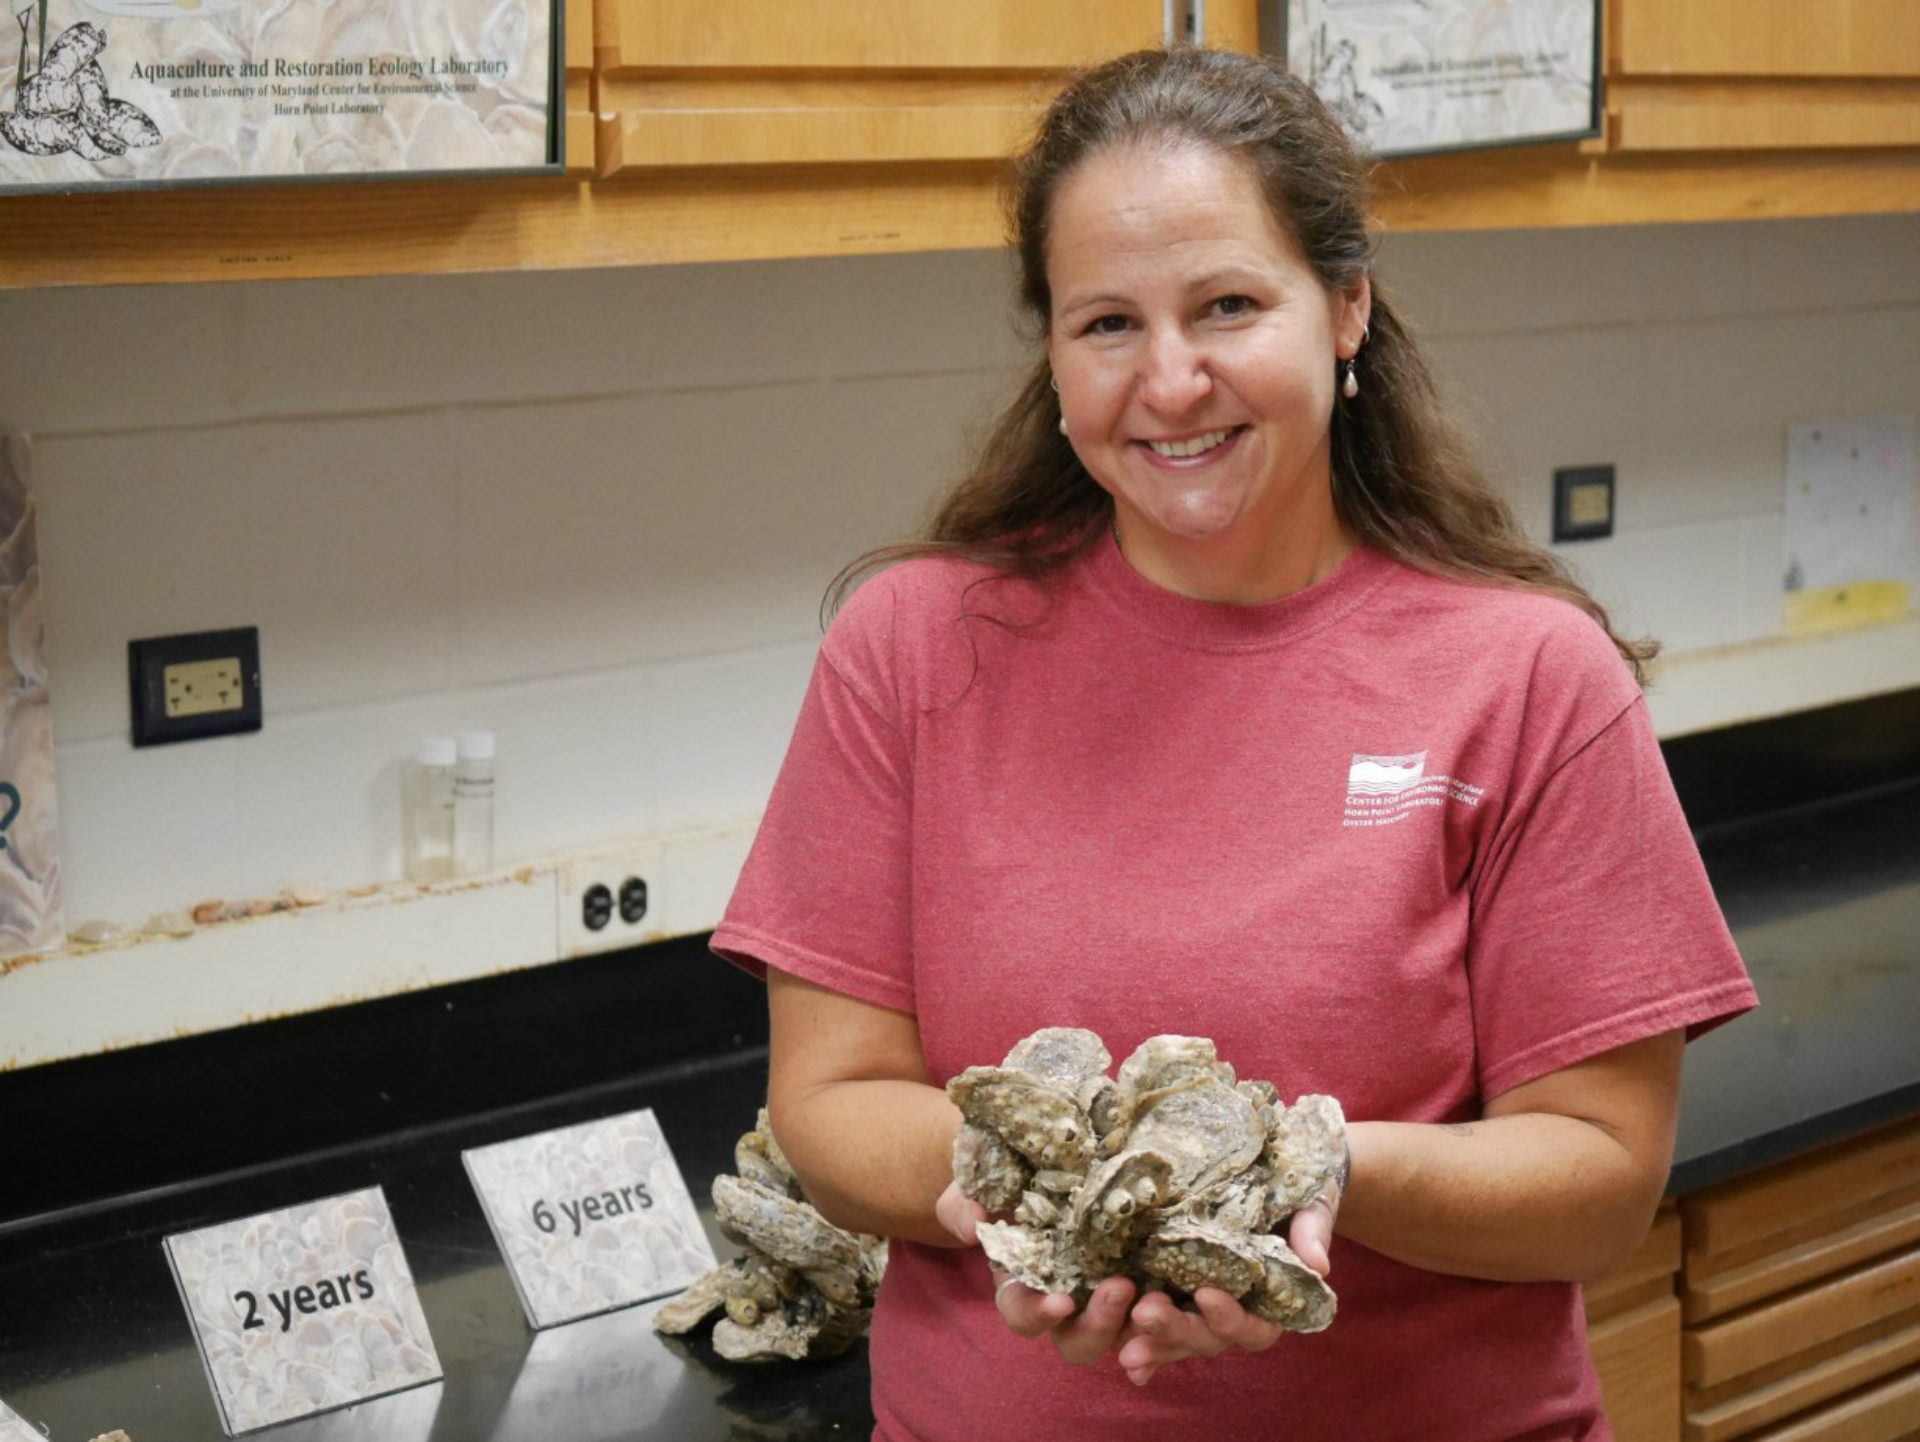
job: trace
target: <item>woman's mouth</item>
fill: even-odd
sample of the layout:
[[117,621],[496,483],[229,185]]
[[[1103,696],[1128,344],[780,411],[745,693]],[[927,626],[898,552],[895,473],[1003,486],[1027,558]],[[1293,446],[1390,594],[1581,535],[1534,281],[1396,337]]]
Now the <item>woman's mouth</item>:
[[1209,465],[1233,449],[1247,427],[1242,425],[1212,431],[1175,441],[1140,440],[1134,443],[1157,467],[1176,470],[1189,470]]

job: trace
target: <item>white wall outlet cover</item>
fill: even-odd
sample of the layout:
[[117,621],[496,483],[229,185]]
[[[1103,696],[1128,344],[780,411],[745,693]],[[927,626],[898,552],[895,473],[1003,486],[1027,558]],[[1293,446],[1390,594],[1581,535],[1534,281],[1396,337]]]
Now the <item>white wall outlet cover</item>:
[[661,918],[664,849],[659,843],[638,843],[618,848],[570,857],[560,865],[557,892],[557,951],[561,957],[582,956],[634,945],[662,936]]

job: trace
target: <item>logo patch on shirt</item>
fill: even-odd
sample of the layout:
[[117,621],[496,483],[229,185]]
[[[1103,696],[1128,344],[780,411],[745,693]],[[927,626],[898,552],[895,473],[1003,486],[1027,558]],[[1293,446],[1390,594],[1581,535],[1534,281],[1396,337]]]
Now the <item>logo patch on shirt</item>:
[[1344,827],[1381,827],[1401,822],[1423,807],[1440,808],[1450,801],[1476,807],[1485,790],[1453,777],[1426,771],[1427,751],[1398,755],[1354,754],[1351,759],[1343,820]]

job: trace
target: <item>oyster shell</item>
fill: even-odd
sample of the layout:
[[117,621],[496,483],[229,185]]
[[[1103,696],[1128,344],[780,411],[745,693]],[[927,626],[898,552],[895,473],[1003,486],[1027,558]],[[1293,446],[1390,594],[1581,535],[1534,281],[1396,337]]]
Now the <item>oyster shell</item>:
[[1084,1172],[1093,1157],[1093,1125],[1071,1092],[1020,1070],[1001,1067],[971,1067],[948,1082],[947,1092],[970,1124],[994,1133],[1037,1168]]
[[1014,1221],[983,1223],[977,1230],[983,1250],[996,1268],[1035,1290],[1068,1292],[1083,1301],[1103,1277],[1126,1274],[1143,1286],[1189,1295],[1201,1286],[1219,1286],[1256,1314],[1291,1330],[1319,1331],[1334,1319],[1336,1295],[1273,1231],[1333,1179],[1345,1155],[1344,1117],[1333,1098],[1306,1095],[1287,1108],[1271,1081],[1239,1080],[1208,1038],[1167,1034],[1149,1038],[1108,1078],[1109,1053],[1096,1035],[1079,1028],[1046,1028],[1016,1044],[999,1066],[971,1067],[948,1082],[948,1093],[966,1118],[954,1142],[955,1176],[963,1191],[995,1213],[1012,1209]]
[[716,1218],[723,1233],[746,1248],[739,1256],[703,1275],[655,1315],[654,1330],[669,1335],[685,1334],[717,1314],[712,1341],[717,1354],[732,1361],[825,1358],[841,1353],[864,1332],[885,1262],[886,1242],[833,1227],[806,1201],[796,1177],[772,1133],[767,1110],[760,1109],[755,1128],[737,1141],[734,1160],[740,1176],[718,1175],[712,1187]]
[[1211,1075],[1187,1078],[1141,1097],[1135,1104],[1133,1123],[1127,1137],[1128,1148],[1160,1151],[1174,1160],[1176,1179],[1188,1190],[1200,1190],[1238,1174],[1260,1157],[1269,1139],[1253,1102],[1232,1085]]
[[953,1145],[953,1172],[962,1192],[992,1214],[1012,1208],[1025,1191],[1034,1173],[1020,1155],[994,1132],[964,1122],[956,1132]]
[[1279,1113],[1265,1147],[1264,1159],[1273,1172],[1275,1205],[1284,1212],[1296,1210],[1322,1191],[1341,1168],[1346,1151],[1344,1116],[1338,1103],[1331,1096],[1305,1095]]
[[1101,1039],[1094,1032],[1077,1028],[1045,1028],[1020,1041],[1009,1051],[1002,1064],[1006,1069],[1026,1072],[1041,1080],[1051,1082],[1070,1092],[1076,1092],[1082,1082],[1091,1079],[1103,1079],[1113,1060]]

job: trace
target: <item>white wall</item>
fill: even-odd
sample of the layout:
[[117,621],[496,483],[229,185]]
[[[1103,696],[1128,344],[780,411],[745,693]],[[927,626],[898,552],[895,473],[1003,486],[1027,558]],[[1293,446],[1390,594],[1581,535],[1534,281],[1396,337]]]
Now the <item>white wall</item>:
[[[398,876],[397,763],[419,733],[471,722],[501,732],[500,849],[504,860],[566,852],[612,839],[751,818],[771,782],[816,642],[821,589],[844,560],[911,525],[1012,372],[1005,260],[972,253],[562,274],[88,290],[0,295],[0,426],[32,432],[58,757],[67,919],[121,917],[308,881],[347,887]],[[1920,407],[1920,216],[1593,231],[1390,236],[1382,271],[1483,430],[1530,523],[1544,536],[1553,466],[1611,461],[1620,469],[1619,535],[1568,551],[1620,616],[1687,652],[1778,632],[1782,465],[1790,420]],[[128,742],[125,646],[130,637],[249,624],[261,627],[267,726],[260,735],[134,752]]]

